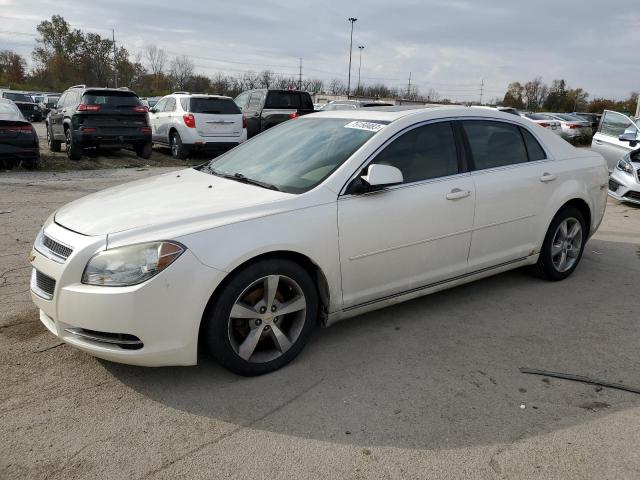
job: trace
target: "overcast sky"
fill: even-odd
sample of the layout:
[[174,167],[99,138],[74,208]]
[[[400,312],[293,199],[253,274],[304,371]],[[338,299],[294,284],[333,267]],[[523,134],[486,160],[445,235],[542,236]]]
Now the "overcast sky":
[[316,77],[348,79],[349,16],[357,17],[354,30],[354,59],[352,85],[357,81],[358,45],[364,45],[362,64],[362,83],[382,82],[394,86],[406,86],[409,75],[423,94],[432,88],[443,96],[458,100],[478,100],[481,80],[485,81],[485,99],[502,97],[508,83],[517,80],[523,82],[541,75],[546,82],[563,77],[570,86],[582,86],[593,96],[624,98],[633,90],[640,90],[640,69],[637,46],[640,40],[640,2],[636,0],[444,0],[295,1],[271,0],[234,2],[183,0],[166,5],[163,0],[119,0],[82,2],[75,0],[0,0],[0,49],[12,49],[30,58],[37,24],[55,14],[63,15],[74,27],[107,35],[115,27],[117,40],[134,54],[148,44],[156,44],[170,53],[190,55],[200,73],[211,74],[219,70],[232,74],[240,71],[269,69],[282,73],[297,73],[299,57],[303,58],[303,75]]

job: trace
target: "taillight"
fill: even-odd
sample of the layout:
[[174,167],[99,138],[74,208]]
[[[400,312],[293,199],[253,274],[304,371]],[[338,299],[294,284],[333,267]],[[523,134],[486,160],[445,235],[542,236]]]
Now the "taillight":
[[539,126],[546,128],[550,127],[550,124],[548,123],[542,122],[538,124],[541,125]]
[[148,113],[149,110],[148,107],[141,105],[137,106],[135,106],[133,107],[133,111],[137,113]]
[[86,133],[93,133],[97,131],[97,129],[93,127],[80,127],[80,130]]
[[299,117],[300,115],[299,116],[298,112],[294,112],[290,114],[289,114],[288,118],[290,119],[294,119]]
[[34,128],[30,125],[16,125],[14,126],[0,126],[0,131],[4,132],[19,133],[33,133],[35,132]]
[[196,127],[195,118],[193,114],[192,113],[188,113],[183,115],[183,120],[186,127],[190,128],[194,128]]
[[568,124],[568,128],[571,129],[576,129],[580,128],[580,125],[576,124]]
[[243,113],[242,118],[242,128],[245,129],[247,128],[247,122],[246,117]]
[[85,111],[95,112],[99,111],[101,107],[100,105],[88,104],[79,104],[76,111],[80,112]]
[[151,128],[147,127],[141,127],[140,129],[142,133],[146,134],[150,134],[151,132]]

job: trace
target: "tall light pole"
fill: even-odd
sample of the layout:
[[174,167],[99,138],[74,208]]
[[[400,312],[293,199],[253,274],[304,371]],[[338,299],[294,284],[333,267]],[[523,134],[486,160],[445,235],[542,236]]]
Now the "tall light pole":
[[358,45],[359,53],[359,64],[358,75],[357,92],[360,92],[360,83],[361,75],[360,77],[361,72],[362,56],[362,52],[365,47],[361,45],[359,47]]
[[348,20],[351,24],[350,46],[349,57],[349,62],[348,81],[347,96],[349,99],[350,95],[350,86],[351,72],[352,54],[352,50],[353,30],[355,21],[357,21],[357,18],[351,17],[349,17]]

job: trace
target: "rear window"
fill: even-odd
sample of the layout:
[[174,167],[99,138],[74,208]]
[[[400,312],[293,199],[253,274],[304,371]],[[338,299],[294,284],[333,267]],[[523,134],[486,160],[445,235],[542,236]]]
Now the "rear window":
[[301,107],[300,93],[296,92],[284,92],[272,91],[268,93],[265,108],[282,109],[297,109]]
[[242,114],[236,103],[232,99],[214,98],[205,98],[191,97],[189,104],[188,111],[192,113],[211,114]]
[[121,107],[125,107],[141,105],[139,98],[136,95],[129,92],[91,91],[83,95],[81,103],[88,105],[101,105],[114,108]]

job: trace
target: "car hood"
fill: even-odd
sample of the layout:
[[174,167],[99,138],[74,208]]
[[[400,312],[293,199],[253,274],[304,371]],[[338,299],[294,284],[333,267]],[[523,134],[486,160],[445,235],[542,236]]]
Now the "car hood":
[[211,175],[194,169],[189,169],[156,176],[110,188],[84,197],[60,208],[55,215],[55,222],[68,229],[86,235],[105,235],[143,227],[173,225],[209,220],[217,216],[228,216],[254,209],[259,206],[290,198],[292,195]]

